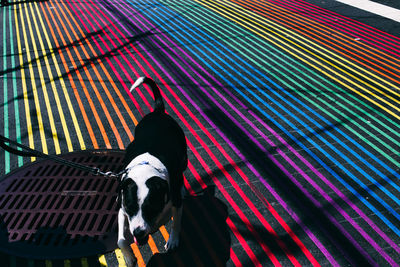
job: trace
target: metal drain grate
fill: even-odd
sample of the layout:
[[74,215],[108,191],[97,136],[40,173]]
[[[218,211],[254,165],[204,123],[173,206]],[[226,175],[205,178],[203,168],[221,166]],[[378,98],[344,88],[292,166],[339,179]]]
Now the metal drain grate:
[[[0,251],[18,256],[36,259],[59,259],[88,256],[107,252],[116,248],[117,234],[117,220],[116,193],[118,184],[116,179],[97,176],[50,161],[44,160],[23,167],[5,176],[0,183]],[[95,166],[104,171],[113,171],[118,172],[122,167],[124,151],[106,150],[68,153],[60,157],[89,166]]]

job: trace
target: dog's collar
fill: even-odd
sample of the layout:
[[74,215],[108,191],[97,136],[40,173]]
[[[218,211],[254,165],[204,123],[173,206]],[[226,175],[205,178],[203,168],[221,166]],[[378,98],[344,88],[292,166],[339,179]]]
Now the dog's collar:
[[124,172],[124,176],[120,178],[122,178],[122,180],[127,177],[127,176],[132,170],[141,166],[148,166],[152,169],[153,169],[154,174],[161,178],[161,179],[166,180],[169,184],[169,175],[167,169],[163,163],[157,158],[149,153],[145,153],[138,156],[134,159],[131,162],[127,167]]

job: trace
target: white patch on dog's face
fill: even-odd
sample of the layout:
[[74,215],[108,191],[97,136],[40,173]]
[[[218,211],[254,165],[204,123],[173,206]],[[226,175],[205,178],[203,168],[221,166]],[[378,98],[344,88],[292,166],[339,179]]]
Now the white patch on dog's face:
[[161,216],[169,199],[168,195],[169,195],[168,183],[157,175],[145,178],[137,179],[126,176],[123,182],[124,187],[122,191],[123,208],[127,215],[129,221],[130,229],[133,235],[139,231],[143,234],[149,234],[156,226],[159,221],[159,216]]
[[139,239],[141,236],[144,241],[144,236],[149,234],[159,227],[157,225],[165,210],[166,205],[169,199],[168,172],[164,165],[156,158],[148,153],[145,153],[135,158],[127,167],[128,171],[121,184],[122,192],[122,208],[127,216],[129,223],[129,228],[132,234]]

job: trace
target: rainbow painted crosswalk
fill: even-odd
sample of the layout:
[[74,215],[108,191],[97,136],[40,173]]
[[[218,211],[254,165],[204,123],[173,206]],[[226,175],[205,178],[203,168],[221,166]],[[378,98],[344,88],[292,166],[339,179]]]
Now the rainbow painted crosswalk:
[[[0,134],[50,154],[98,148],[123,149],[132,141],[135,125],[151,108],[153,102],[150,88],[144,87],[131,94],[129,88],[138,76],[151,76],[161,87],[168,113],[178,120],[188,137],[189,165],[185,175],[185,187],[193,196],[210,186],[216,186],[215,197],[227,207],[226,227],[230,234],[228,266],[292,266],[366,265],[395,266],[400,265],[400,182],[400,134],[399,129],[400,107],[400,38],[301,0],[273,0],[107,1],[58,1],[18,1],[1,9],[2,47],[0,108],[2,116]],[[118,249],[105,255],[61,261],[38,261],[9,257],[10,266],[59,266],[126,265]],[[158,253],[164,251],[163,246],[168,237],[168,227],[162,227],[143,248],[131,246],[141,267]],[[194,265],[203,266],[205,256],[218,267],[221,263],[219,255],[208,242],[207,235],[195,237],[207,253],[199,255],[196,247],[187,247]],[[33,160],[0,152],[2,175]],[[194,212],[199,212],[213,229],[213,218],[207,214],[207,207],[200,205],[197,211],[188,211],[187,223],[200,231]],[[186,266],[187,262],[177,257],[172,257],[173,266]],[[182,238],[189,244],[192,237],[186,233]]]

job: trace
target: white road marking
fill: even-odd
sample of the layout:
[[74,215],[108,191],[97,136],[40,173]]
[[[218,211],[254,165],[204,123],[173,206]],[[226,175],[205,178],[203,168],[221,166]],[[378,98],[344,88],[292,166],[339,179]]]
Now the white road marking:
[[339,2],[367,11],[395,21],[400,23],[400,10],[395,8],[394,8],[368,0],[337,0],[335,1]]

